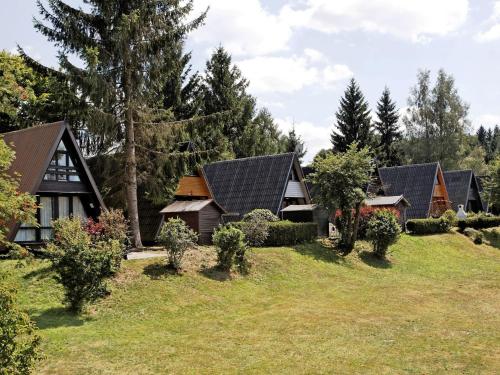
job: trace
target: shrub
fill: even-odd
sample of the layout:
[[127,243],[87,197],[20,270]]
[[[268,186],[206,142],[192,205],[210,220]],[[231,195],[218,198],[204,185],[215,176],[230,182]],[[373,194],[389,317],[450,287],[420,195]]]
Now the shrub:
[[259,221],[274,222],[279,221],[279,218],[269,210],[267,209],[255,209],[244,215],[243,220],[245,222]]
[[500,216],[489,216],[482,214],[484,215],[478,215],[466,219],[458,220],[457,225],[461,231],[468,227],[476,229],[482,229],[500,226]]
[[130,245],[129,234],[128,229],[129,223],[124,216],[123,211],[119,209],[112,209],[101,212],[97,222],[90,218],[89,217],[84,226],[87,233],[90,235],[93,242],[115,240],[121,244],[123,256],[125,256]]
[[198,235],[194,231],[190,229],[182,219],[178,218],[171,218],[165,223],[164,223],[158,236],[159,243],[164,246],[168,254],[168,265],[178,271],[181,267],[182,259],[186,250],[191,246],[195,246],[198,239]]
[[463,232],[466,236],[472,239],[475,244],[482,244],[484,241],[484,234],[477,230],[472,228],[465,228]]
[[63,286],[65,290],[65,301],[71,310],[79,313],[85,304],[94,301],[108,293],[106,279],[114,275],[119,270],[121,263],[123,248],[119,241],[113,239],[92,241],[91,235],[87,232],[79,219],[68,218],[54,221],[54,241],[47,246],[47,252],[53,264],[57,279]]
[[451,228],[451,224],[446,219],[442,218],[431,218],[427,219],[417,219],[407,220],[406,227],[409,232],[415,234],[429,234],[444,233],[449,232]]
[[0,279],[0,374],[30,374],[36,362],[41,358],[40,348],[41,339],[36,333],[36,327],[27,314],[18,309],[15,302],[15,290],[3,285],[4,281]]
[[269,235],[269,230],[270,222],[258,217],[254,219],[249,221],[236,223],[231,223],[244,232],[246,242],[249,246],[258,247],[262,246],[265,242]]
[[457,215],[455,211],[451,209],[447,209],[441,216],[441,217],[449,222],[451,226],[456,226],[457,222]]
[[212,238],[213,242],[217,249],[218,268],[224,271],[229,271],[237,255],[238,259],[237,260],[241,265],[244,260],[245,253],[244,234],[241,230],[231,225],[218,228],[214,233]]
[[290,246],[302,243],[313,242],[317,237],[318,229],[316,223],[295,223],[288,221],[277,221],[279,222],[270,223],[269,228],[269,235],[265,242],[265,246]]
[[[378,208],[370,206],[365,206],[360,209],[360,214],[358,230],[358,238],[365,239],[367,235],[368,225],[369,222],[374,213],[381,210],[391,211],[396,217],[398,220],[400,216],[400,211],[395,208]],[[341,215],[341,211],[337,211],[335,216]]]
[[385,258],[388,247],[392,244],[396,242],[399,237],[401,230],[397,217],[392,211],[386,210],[377,210],[372,216],[368,223],[367,234],[367,238],[372,242],[375,254],[376,255],[381,258]]

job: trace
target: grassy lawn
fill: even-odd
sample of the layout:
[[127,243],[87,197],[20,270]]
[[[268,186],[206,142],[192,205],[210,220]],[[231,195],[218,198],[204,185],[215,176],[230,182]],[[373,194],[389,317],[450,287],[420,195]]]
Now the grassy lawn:
[[165,274],[158,259],[126,261],[120,274],[113,282],[111,296],[94,306],[81,318],[66,313],[60,302],[62,292],[52,279],[47,262],[39,262],[17,270],[13,261],[1,261],[0,269],[12,271],[10,277],[20,288],[19,300],[37,322],[41,332],[46,359],[37,368],[41,374],[273,373],[321,373],[426,374],[443,373],[492,374],[500,369],[500,250],[485,245],[477,246],[461,234],[419,237],[404,236],[392,249],[391,262],[379,262],[363,250],[344,259],[318,244],[296,247],[251,250],[252,268],[248,276],[227,279],[209,269],[213,254],[211,248],[204,248],[198,256],[192,254],[187,271],[180,276]]

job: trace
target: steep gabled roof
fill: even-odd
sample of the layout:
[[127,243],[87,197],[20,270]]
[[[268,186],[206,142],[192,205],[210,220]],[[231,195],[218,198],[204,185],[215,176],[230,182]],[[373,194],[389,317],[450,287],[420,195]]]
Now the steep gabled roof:
[[279,212],[291,170],[298,162],[294,153],[253,157],[217,162],[204,166],[204,170],[207,180],[217,202],[229,212],[242,215],[256,208],[268,209],[277,215]]
[[3,134],[4,141],[15,151],[15,158],[12,163],[9,172],[13,175],[20,174],[19,187],[20,191],[35,194],[38,190],[44,175],[55,152],[59,143],[65,134],[69,135],[67,139],[72,143],[69,146],[73,148],[87,180],[101,207],[105,207],[103,200],[77,143],[69,127],[64,121],[50,123]]
[[469,197],[470,188],[477,189],[479,202],[479,206],[483,207],[480,195],[479,185],[472,170],[457,170],[455,171],[450,171],[444,172],[444,176],[446,185],[453,209],[456,211],[458,210],[458,205],[461,204],[467,209],[467,204]]
[[435,163],[417,164],[411,165],[392,167],[379,168],[379,175],[386,195],[390,196],[403,195],[411,205],[407,211],[408,219],[428,217],[431,205],[435,182],[439,168],[439,163]]

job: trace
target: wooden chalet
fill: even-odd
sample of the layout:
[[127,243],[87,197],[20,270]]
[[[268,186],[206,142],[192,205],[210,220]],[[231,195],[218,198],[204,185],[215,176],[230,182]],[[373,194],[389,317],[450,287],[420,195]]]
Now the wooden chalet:
[[483,211],[483,204],[480,193],[480,186],[473,171],[471,170],[458,170],[454,171],[450,171],[444,172],[444,177],[452,207],[456,211],[458,211],[458,205],[463,205],[465,211],[471,211],[476,212]]
[[419,164],[391,167],[379,168],[378,171],[383,190],[386,196],[398,196],[402,195],[410,204],[406,213],[407,219],[438,217],[445,211],[451,207],[450,201],[443,173],[439,163],[434,163]]
[[175,194],[176,200],[172,203],[160,211],[163,218],[162,223],[169,218],[178,217],[185,221],[189,227],[199,234],[199,244],[210,244],[213,231],[218,225],[222,223],[222,215],[227,212],[213,199],[213,195],[208,184],[207,184],[203,170],[200,170],[198,175],[182,177]]
[[204,166],[203,170],[215,200],[236,220],[241,219],[243,215],[257,208],[267,209],[279,216],[282,209],[293,204],[303,205],[312,203],[309,192],[304,182],[304,176],[299,162],[295,153],[285,153],[282,154],[252,157],[212,163]]
[[13,223],[9,231],[7,239],[25,245],[39,245],[53,237],[53,231],[51,222],[56,219],[72,216],[84,219],[91,217],[96,218],[105,207],[101,196],[78,145],[68,125],[64,122],[52,123],[3,134],[3,139],[15,152],[15,157],[9,171],[12,175],[20,175],[20,191],[35,195],[39,207],[36,214],[38,227],[23,223]]
[[399,212],[399,223],[404,226],[407,220],[407,210],[410,205],[403,195],[399,195],[395,196],[377,196],[373,198],[365,200],[365,205],[378,209],[390,208],[395,209]]

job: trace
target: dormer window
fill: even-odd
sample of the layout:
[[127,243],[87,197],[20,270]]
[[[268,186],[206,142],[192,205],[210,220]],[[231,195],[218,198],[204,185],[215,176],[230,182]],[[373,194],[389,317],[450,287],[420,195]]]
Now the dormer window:
[[44,181],[74,182],[81,182],[79,174],[69,153],[63,141],[61,141],[58,146],[56,151],[44,176]]

